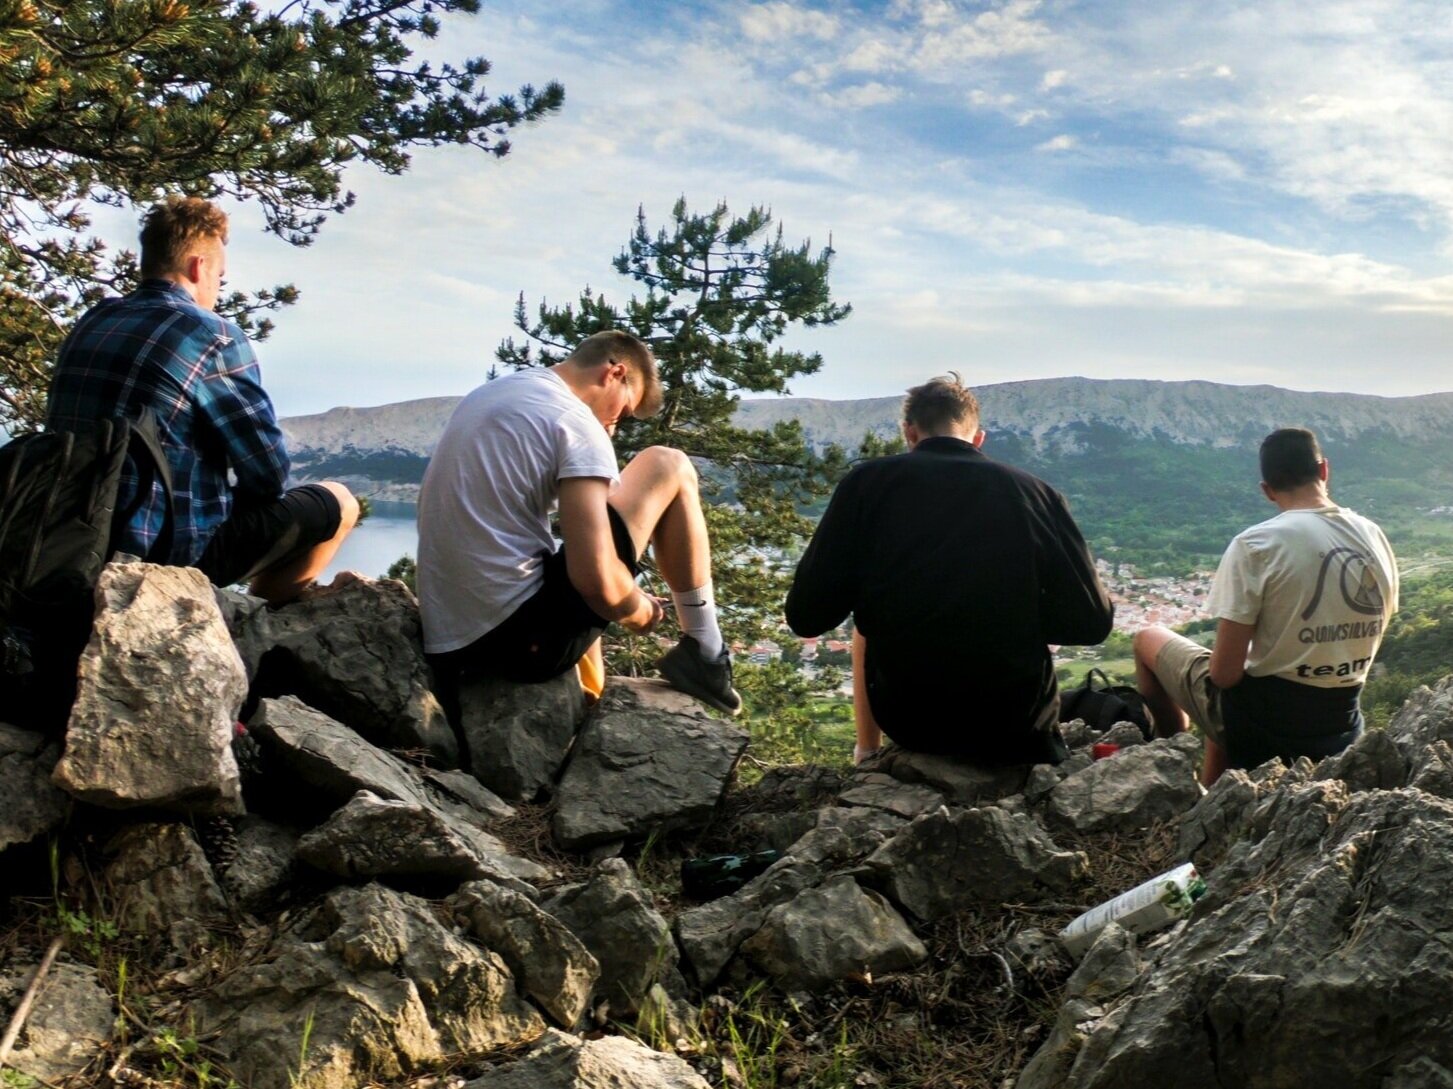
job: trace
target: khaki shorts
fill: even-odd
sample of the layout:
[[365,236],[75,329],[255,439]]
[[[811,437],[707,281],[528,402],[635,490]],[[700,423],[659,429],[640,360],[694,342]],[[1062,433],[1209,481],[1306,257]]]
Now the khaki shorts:
[[1189,714],[1192,720],[1200,726],[1208,738],[1224,748],[1225,736],[1221,705],[1221,690],[1212,683],[1209,671],[1210,651],[1185,637],[1172,634],[1157,656],[1154,668],[1155,675],[1172,700]]

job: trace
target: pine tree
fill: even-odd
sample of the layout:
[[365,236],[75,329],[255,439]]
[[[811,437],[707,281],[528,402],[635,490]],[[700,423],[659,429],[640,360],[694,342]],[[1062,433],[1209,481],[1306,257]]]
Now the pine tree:
[[[613,260],[614,269],[645,287],[619,307],[587,287],[574,305],[552,307],[542,301],[532,321],[521,294],[514,319],[527,341],[506,340],[497,351],[498,360],[515,369],[558,362],[585,336],[607,329],[626,329],[652,345],[666,393],[662,412],[647,421],[624,420],[614,442],[623,461],[649,445],[670,445],[694,457],[702,471],[714,556],[716,594],[729,640],[749,643],[775,634],[794,556],[813,527],[808,514],[824,498],[847,464],[843,451],[833,448],[814,453],[795,420],[764,431],[740,428],[732,420],[741,393],[785,393],[792,379],[819,371],[821,354],[783,347],[781,340],[791,327],[831,326],[848,316],[852,307],[832,301],[828,280],[833,251],[831,244],[814,253],[810,241],[788,246],[767,209],[757,207],[734,217],[723,202],[706,214],[691,214],[683,197],[675,203],[668,226],[652,235],[642,209],[625,250]],[[623,637],[614,660],[617,667],[649,656],[650,648]]]
[[[127,251],[111,254],[89,231],[88,205],[149,203],[168,191],[257,200],[269,230],[294,246],[311,243],[328,215],[343,212],[355,198],[341,186],[344,167],[361,161],[395,175],[408,168],[412,148],[443,143],[468,144],[500,157],[509,151],[508,130],[560,108],[564,90],[556,83],[490,99],[481,86],[490,66],[482,57],[436,66],[412,58],[417,42],[436,37],[443,14],[478,12],[480,0],[293,0],[270,12],[235,0],[0,0],[0,423],[34,423],[42,413],[50,363],[70,321],[104,294],[129,289],[136,277],[135,257]],[[272,326],[260,313],[294,301],[296,290],[284,286],[227,298],[221,308],[260,339]]]

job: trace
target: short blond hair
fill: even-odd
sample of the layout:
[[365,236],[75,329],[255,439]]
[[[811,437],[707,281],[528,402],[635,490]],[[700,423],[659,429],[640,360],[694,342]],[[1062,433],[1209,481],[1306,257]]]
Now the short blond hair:
[[212,240],[224,245],[228,239],[228,216],[210,201],[197,197],[171,196],[151,208],[145,217],[140,236],[140,271],[143,278],[162,278],[182,272],[184,263],[201,241]]
[[647,418],[660,410],[664,397],[656,361],[650,347],[640,338],[621,330],[607,330],[591,335],[579,343],[566,361],[580,368],[592,368],[612,363],[624,363],[641,378],[643,391],[642,396],[632,415],[636,418]]
[[921,385],[908,389],[903,406],[903,423],[912,425],[922,434],[930,436],[977,427],[980,416],[980,405],[974,392],[964,385],[957,372],[950,372],[945,376],[936,377]]

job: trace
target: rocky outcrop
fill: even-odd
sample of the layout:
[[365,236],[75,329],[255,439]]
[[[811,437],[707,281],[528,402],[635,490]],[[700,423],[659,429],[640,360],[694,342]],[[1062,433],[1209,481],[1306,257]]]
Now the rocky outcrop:
[[233,609],[233,622],[241,634],[239,643],[248,653],[254,696],[294,695],[381,746],[423,753],[445,767],[458,766],[458,744],[431,686],[431,676],[423,653],[417,600],[405,585],[397,580],[338,577],[333,586],[280,609],[255,610],[243,605]]
[[893,901],[928,922],[971,906],[1043,899],[1064,891],[1089,869],[1084,853],[1060,850],[1030,817],[994,807],[950,811],[946,808],[918,817],[866,860]]
[[1064,779],[1049,791],[1046,807],[1048,819],[1079,832],[1136,831],[1158,821],[1177,818],[1198,801],[1202,792],[1196,778],[1195,761],[1201,744],[1192,734],[1183,734],[1171,740],[1161,740],[1130,748],[1108,759],[1096,761]]
[[542,903],[543,909],[566,925],[596,959],[600,972],[597,990],[613,1017],[628,1019],[636,1014],[653,985],[660,983],[670,995],[684,995],[685,985],[678,968],[679,954],[670,928],[627,863],[620,859],[608,859],[598,864],[587,881],[554,894]]
[[562,1033],[551,1031],[522,1059],[495,1069],[465,1085],[464,1089],[630,1089],[709,1089],[708,1083],[680,1059],[653,1051],[631,1040],[621,1037],[607,1037],[587,1041]]
[[228,904],[215,879],[213,871],[199,844],[185,825],[174,823],[145,823],[123,829],[108,846],[115,855],[105,874],[120,928],[161,947],[178,959],[194,948],[211,943],[211,928],[229,921]]
[[580,733],[558,789],[553,829],[556,840],[567,849],[578,850],[598,844],[703,826],[714,815],[737,761],[747,744],[747,735],[739,729],[704,714],[695,703],[657,682],[613,680]]
[[490,867],[437,811],[415,803],[381,798],[367,790],[361,790],[322,825],[304,835],[297,843],[296,857],[314,867],[341,878],[474,878],[492,871]]
[[63,756],[53,772],[56,784],[88,804],[110,808],[149,807],[195,812],[240,812],[242,805],[239,772],[230,747],[237,715],[247,693],[246,673],[219,611],[209,582],[198,570],[114,561],[103,570],[96,589],[97,610],[91,639],[80,661],[78,692],[67,729]]
[[472,772],[480,782],[506,799],[533,801],[553,790],[585,711],[585,696],[573,670],[542,684],[522,685],[489,678],[471,679],[461,684],[459,694],[461,724],[468,746]]
[[521,990],[538,1004],[558,1025],[569,1029],[577,1024],[585,1013],[601,970],[597,960],[569,928],[517,891],[486,881],[475,881],[461,887],[448,902],[474,937],[487,947],[499,953],[512,972]]
[[478,1056],[537,1038],[545,1029],[543,1021],[516,992],[510,973],[499,956],[450,933],[423,900],[376,885],[334,890],[292,930],[281,933],[260,963],[240,966],[192,1009],[203,1031],[215,1032],[232,1068],[244,1084],[327,1089],[352,1089],[371,1079],[399,1078],[445,1058]]

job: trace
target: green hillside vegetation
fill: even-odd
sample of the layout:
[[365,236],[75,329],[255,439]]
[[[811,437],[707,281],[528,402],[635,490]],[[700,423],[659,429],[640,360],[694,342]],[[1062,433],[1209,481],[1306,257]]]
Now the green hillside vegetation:
[[1378,657],[1379,667],[1364,689],[1363,706],[1370,723],[1382,726],[1419,685],[1432,683],[1453,671],[1453,569],[1446,568],[1408,582],[1403,585],[1399,612],[1390,625]]

